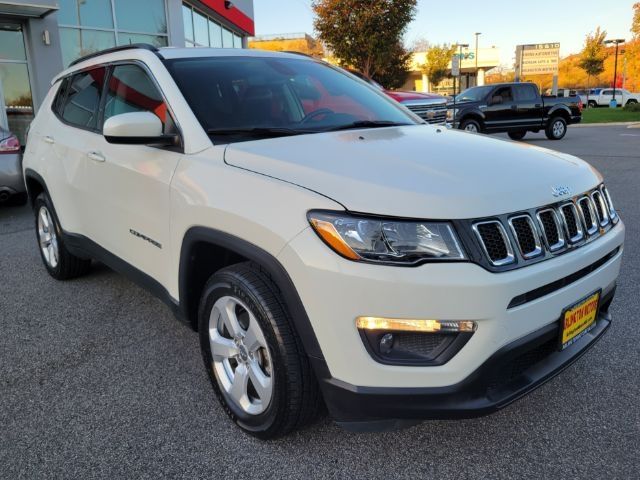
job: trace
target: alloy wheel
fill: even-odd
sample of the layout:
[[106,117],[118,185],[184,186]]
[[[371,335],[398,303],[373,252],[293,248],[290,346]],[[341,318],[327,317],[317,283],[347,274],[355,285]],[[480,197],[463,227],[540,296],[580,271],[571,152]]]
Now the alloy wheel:
[[243,302],[233,296],[225,296],[218,299],[213,306],[209,320],[209,339],[212,357],[212,367],[220,388],[225,392],[228,399],[248,415],[258,415],[264,412],[268,407],[273,395],[273,365],[264,334],[255,316]]
[[55,269],[59,262],[59,249],[57,236],[52,218],[47,208],[43,206],[39,208],[37,223],[39,244],[45,261],[49,267]]
[[565,126],[563,122],[559,120],[557,120],[553,125],[552,129],[553,135],[557,138],[561,137],[564,133],[566,127]]

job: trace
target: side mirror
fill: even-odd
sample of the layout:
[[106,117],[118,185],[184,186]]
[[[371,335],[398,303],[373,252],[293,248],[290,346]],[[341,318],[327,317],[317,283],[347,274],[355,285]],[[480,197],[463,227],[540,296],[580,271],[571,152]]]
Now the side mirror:
[[503,99],[502,96],[497,95],[497,96],[492,96],[490,104],[493,105],[501,104],[503,103]]
[[105,121],[103,127],[103,134],[107,142],[117,144],[143,144],[166,145],[174,145],[177,141],[177,135],[164,135],[162,131],[163,127],[159,118],[151,112],[130,112],[112,116]]

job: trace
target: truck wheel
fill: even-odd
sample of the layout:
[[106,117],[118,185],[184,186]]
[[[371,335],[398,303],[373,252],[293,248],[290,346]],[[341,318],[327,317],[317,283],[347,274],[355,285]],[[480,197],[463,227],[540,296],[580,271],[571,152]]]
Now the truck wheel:
[[50,199],[46,193],[41,193],[34,202],[35,224],[39,250],[43,262],[50,275],[57,280],[66,280],[78,277],[88,272],[92,260],[79,258],[68,251],[61,234],[62,230],[58,222]]
[[627,106],[636,104],[638,103],[637,100],[634,99],[630,99],[626,104]]
[[204,288],[199,307],[199,334],[203,359],[216,395],[227,415],[245,432],[262,439],[279,437],[310,422],[317,416],[321,400],[318,385],[300,340],[294,330],[281,293],[269,276],[255,264],[247,262],[222,269],[210,277]]
[[481,131],[481,127],[478,121],[471,119],[467,119],[462,121],[460,125],[460,129],[466,131],[474,133],[480,133]]
[[562,139],[565,135],[567,130],[567,122],[563,117],[557,116],[552,118],[551,118],[545,130],[545,133],[548,139],[553,140],[558,140]]
[[525,136],[527,132],[525,131],[515,131],[511,132],[508,132],[508,136],[513,140],[522,140]]
[[588,107],[591,108],[596,108],[598,106],[596,101],[592,100],[591,99],[588,103]]

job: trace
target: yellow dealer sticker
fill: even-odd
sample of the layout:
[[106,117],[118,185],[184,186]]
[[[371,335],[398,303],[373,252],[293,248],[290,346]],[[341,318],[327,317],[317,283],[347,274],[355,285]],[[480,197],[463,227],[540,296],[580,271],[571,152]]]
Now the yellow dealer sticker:
[[566,348],[576,341],[594,327],[597,315],[599,302],[601,291],[597,291],[572,306],[565,309],[562,317],[561,334],[560,341],[562,350]]

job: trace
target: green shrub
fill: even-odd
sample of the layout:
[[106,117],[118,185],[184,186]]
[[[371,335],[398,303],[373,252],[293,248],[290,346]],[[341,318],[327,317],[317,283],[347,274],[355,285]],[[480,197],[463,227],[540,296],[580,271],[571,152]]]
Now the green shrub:
[[624,107],[624,111],[631,112],[636,112],[640,113],[640,103],[630,103],[632,104],[628,104]]

